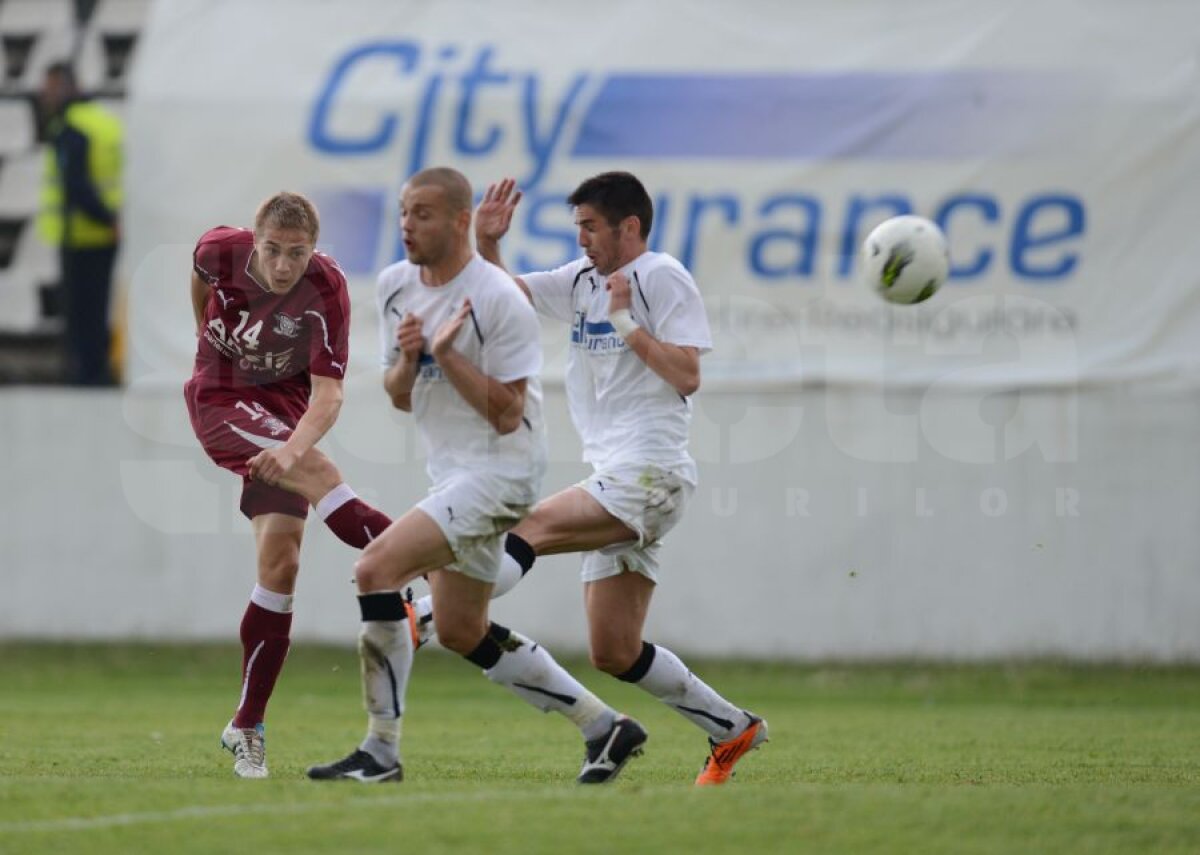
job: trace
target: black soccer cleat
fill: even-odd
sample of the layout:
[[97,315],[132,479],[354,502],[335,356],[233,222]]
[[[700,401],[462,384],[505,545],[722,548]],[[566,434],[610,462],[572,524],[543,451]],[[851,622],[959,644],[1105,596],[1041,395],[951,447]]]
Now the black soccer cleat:
[[585,759],[577,780],[581,784],[602,784],[614,781],[626,763],[633,757],[641,755],[647,738],[647,732],[637,721],[625,716],[619,716],[606,734],[599,738],[586,742]]
[[400,763],[390,766],[381,765],[370,753],[357,749],[348,756],[331,764],[313,766],[308,769],[306,774],[310,779],[323,781],[338,780],[353,780],[366,783],[399,782],[403,780],[403,767]]

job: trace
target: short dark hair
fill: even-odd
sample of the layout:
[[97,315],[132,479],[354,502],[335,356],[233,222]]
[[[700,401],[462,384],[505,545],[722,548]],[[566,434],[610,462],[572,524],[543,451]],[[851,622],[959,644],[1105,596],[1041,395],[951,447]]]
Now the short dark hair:
[[568,198],[568,203],[574,207],[586,204],[596,209],[611,227],[616,227],[625,217],[636,216],[640,223],[640,234],[643,240],[649,237],[653,219],[653,203],[645,188],[638,178],[629,172],[613,171],[599,174],[583,181]]
[[68,90],[79,91],[79,81],[70,60],[61,59],[50,63],[42,74],[42,79],[46,80],[57,78],[67,85]]
[[77,78],[73,64],[67,60],[59,60],[53,62],[46,66],[44,73],[45,78],[54,77],[58,77],[63,79],[67,84],[73,88],[78,87]]
[[431,167],[420,171],[409,178],[407,184],[412,187],[435,186],[442,189],[447,205],[452,212],[471,211],[473,203],[472,190],[468,179],[460,171],[447,167]]

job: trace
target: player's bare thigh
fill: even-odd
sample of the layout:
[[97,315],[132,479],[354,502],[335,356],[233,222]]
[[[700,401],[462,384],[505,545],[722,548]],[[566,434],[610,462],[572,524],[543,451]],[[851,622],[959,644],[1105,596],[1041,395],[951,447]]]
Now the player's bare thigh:
[[277,486],[299,494],[314,505],[342,482],[342,476],[334,463],[319,449],[310,448],[297,462]]
[[625,572],[612,577],[585,583],[584,591],[585,607],[589,625],[589,646],[591,661],[598,669],[614,675],[623,673],[631,667],[641,653],[643,629],[654,590],[655,584],[643,574],[635,572]]
[[637,539],[637,534],[611,514],[583,489],[573,485],[539,502],[528,516],[511,530],[530,544],[538,555],[543,555],[594,550],[620,543]]
[[397,519],[363,551],[355,566],[356,579],[360,593],[367,593],[399,589],[420,575],[442,568],[454,561],[454,555],[441,529],[434,520],[418,508],[413,508]]

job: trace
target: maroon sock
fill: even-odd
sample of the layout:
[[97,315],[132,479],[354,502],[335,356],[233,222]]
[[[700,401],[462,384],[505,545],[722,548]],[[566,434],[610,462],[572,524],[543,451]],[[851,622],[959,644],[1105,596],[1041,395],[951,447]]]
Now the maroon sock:
[[248,606],[241,624],[241,638],[244,652],[243,663],[243,692],[241,701],[233,720],[234,727],[251,728],[264,720],[266,707],[287,655],[290,643],[289,635],[293,614],[269,611],[252,602]]
[[391,524],[391,518],[356,497],[343,504],[325,518],[324,522],[337,537],[347,544],[360,549],[364,548]]

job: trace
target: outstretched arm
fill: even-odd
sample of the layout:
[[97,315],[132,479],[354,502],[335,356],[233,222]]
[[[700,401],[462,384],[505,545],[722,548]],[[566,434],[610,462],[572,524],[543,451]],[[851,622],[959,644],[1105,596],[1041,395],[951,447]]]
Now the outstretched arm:
[[[522,192],[516,188],[515,179],[507,178],[489,185],[475,213],[475,230],[477,251],[486,260],[507,271],[500,252],[499,243],[510,227],[514,212],[522,197]],[[513,276],[514,280],[525,294],[527,298],[532,299],[528,288],[521,278]]]

